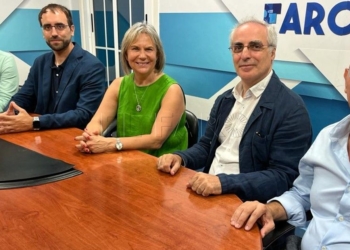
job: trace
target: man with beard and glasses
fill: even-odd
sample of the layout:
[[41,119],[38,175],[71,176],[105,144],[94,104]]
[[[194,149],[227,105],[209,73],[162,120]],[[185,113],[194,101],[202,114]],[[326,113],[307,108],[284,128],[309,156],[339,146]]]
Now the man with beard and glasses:
[[[84,50],[76,43],[71,41],[75,28],[73,24],[71,12],[64,6],[57,4],[50,4],[41,9],[38,18],[43,31],[43,36],[51,50],[53,51],[42,55],[35,60],[30,70],[28,77],[23,86],[12,98],[8,104],[5,112],[0,114],[0,134],[25,131],[69,127],[85,128],[100,104],[107,87],[105,75],[105,67],[95,56]],[[29,113],[36,114],[34,117]]]

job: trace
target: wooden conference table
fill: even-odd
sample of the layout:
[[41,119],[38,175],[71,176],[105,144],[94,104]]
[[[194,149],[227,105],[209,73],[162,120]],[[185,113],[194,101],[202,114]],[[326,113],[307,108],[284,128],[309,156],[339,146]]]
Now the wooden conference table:
[[183,167],[177,175],[173,176],[160,172],[156,168],[156,158],[137,151],[128,151],[89,155],[78,152],[75,146],[74,136],[81,134],[79,129],[62,129],[56,130],[0,135],[2,139],[22,146],[50,157],[59,159],[74,165],[76,169],[83,171],[81,175],[65,180],[37,186],[23,188],[0,190],[0,249],[150,249],[236,249],[262,249],[262,242],[257,225],[249,232],[233,228],[230,224],[230,218],[234,210],[241,202],[235,195],[226,195],[203,197],[186,188],[186,183],[195,172]]

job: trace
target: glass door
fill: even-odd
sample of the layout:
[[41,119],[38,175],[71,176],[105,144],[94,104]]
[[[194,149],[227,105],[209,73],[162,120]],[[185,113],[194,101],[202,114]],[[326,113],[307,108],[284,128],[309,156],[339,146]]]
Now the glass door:
[[[158,16],[158,1],[152,0],[91,0],[89,1],[81,0],[82,10],[82,30],[83,44],[85,41],[85,48],[95,55],[103,62],[106,67],[107,76],[106,74],[108,85],[116,78],[123,75],[123,72],[120,66],[120,45],[125,33],[132,24],[145,21],[152,23],[159,31]],[[91,26],[85,23],[90,21]]]

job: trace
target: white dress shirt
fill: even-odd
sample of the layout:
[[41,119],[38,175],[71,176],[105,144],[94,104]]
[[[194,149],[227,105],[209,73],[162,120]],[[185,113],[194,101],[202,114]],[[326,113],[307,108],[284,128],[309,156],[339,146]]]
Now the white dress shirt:
[[304,225],[306,221],[305,211],[311,209],[313,217],[303,237],[301,246],[303,250],[312,250],[316,249],[329,250],[343,250],[350,249],[350,166],[348,153],[347,149],[350,130],[350,115],[339,122],[331,125],[323,129],[319,134],[310,149],[301,160],[299,166],[300,175],[295,181],[291,190],[286,192],[281,196],[273,199],[279,201],[284,207],[289,218],[288,222],[293,225],[298,226]]
[[210,169],[209,174],[215,175],[223,173],[226,174],[240,174],[239,165],[239,145],[246,125],[261,96],[270,80],[272,75],[272,70],[264,79],[246,91],[245,95],[242,97],[243,88],[241,82],[237,84],[232,93],[236,101],[221,130],[218,138],[221,144],[216,150],[214,158]]

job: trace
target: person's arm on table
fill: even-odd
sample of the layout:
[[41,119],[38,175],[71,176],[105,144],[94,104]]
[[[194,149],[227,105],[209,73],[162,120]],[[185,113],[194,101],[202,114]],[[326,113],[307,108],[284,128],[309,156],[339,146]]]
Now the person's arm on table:
[[[80,144],[75,146],[82,152],[87,152],[86,147],[93,153],[98,153],[111,151],[115,151],[117,140],[121,141],[123,150],[134,149],[159,149],[177,125],[185,109],[183,94],[182,90],[178,84],[173,84],[168,90],[162,101],[161,107],[154,122],[151,133],[132,137],[108,138],[94,134],[94,130],[98,129],[101,125],[98,125],[100,119],[95,116],[91,124],[89,124],[87,128],[90,133],[83,133],[83,135],[75,138],[76,140],[80,141]],[[112,121],[110,114],[108,112],[108,122]],[[107,98],[111,98],[114,94],[109,93]],[[119,90],[119,85],[114,91]],[[108,106],[107,101],[103,105]],[[117,104],[115,104],[115,111],[117,108]],[[102,126],[105,129],[105,123]],[[118,102],[116,98],[114,102]],[[109,104],[110,107],[114,106]],[[106,110],[104,108],[100,110]]]
[[196,173],[189,181],[186,187],[191,189],[198,194],[203,196],[216,195],[222,194],[222,189],[220,181],[218,177],[218,176],[205,173]]
[[265,235],[272,231],[275,227],[274,221],[287,220],[287,216],[286,212],[284,208],[280,203],[276,201],[266,204],[261,203],[257,201],[251,202],[246,202],[240,205],[235,211],[231,218],[231,225],[236,228],[240,228],[244,226],[244,230],[250,231],[257,221],[262,225],[260,232],[262,237],[265,237]]
[[194,170],[202,168],[205,166],[209,153],[211,144],[214,136],[216,121],[217,121],[218,107],[219,109],[221,99],[217,98],[212,108],[210,113],[210,117],[204,134],[197,143],[187,150],[179,151],[174,152],[174,154],[166,154],[160,157],[158,161],[157,168],[160,171],[168,173],[174,176],[182,165]]
[[[311,203],[310,202],[310,193],[314,177],[313,160],[316,154],[317,156],[316,148],[316,144],[319,144],[318,140],[323,134],[322,130],[314,143],[302,159],[300,160],[299,167],[300,174],[289,191],[287,191],[282,195],[269,200],[267,204],[260,203],[257,201],[248,201],[240,205],[235,211],[231,219],[231,225],[237,228],[241,228],[245,225],[245,230],[250,230],[256,221],[257,221],[263,225],[261,232],[262,237],[274,229],[274,221],[287,220],[291,224],[295,226],[302,226],[307,220],[305,211],[310,210]],[[322,138],[319,142],[322,143]]]
[[[76,147],[82,152],[88,153],[92,153],[87,145],[87,141],[95,136],[99,136],[115,118],[116,114],[119,92],[120,85],[123,78],[122,77],[116,79],[111,83],[106,92],[99,107],[89,123],[87,125],[83,132],[81,136],[76,136],[75,139],[80,142]],[[104,143],[116,144],[116,138],[105,138]],[[113,149],[115,151],[115,145]]]
[[[195,192],[200,195],[207,196],[211,194],[221,194],[222,190],[221,189],[221,184],[217,176],[211,175],[204,173],[196,173],[189,181],[186,188],[191,188]],[[158,159],[157,165],[157,169],[163,172],[169,173],[174,176],[180,168],[182,163],[182,159],[179,155],[175,154],[165,154]]]
[[[218,174],[222,187],[222,193],[233,193],[237,195],[243,200],[257,200],[265,202],[273,197],[279,196],[290,188],[293,184],[293,182],[298,175],[298,168],[299,162],[308,149],[311,142],[311,127],[306,109],[295,107],[295,109],[290,111],[288,115],[283,120],[283,122],[274,133],[269,147],[268,158],[268,164],[267,169],[248,173],[241,173],[236,175]],[[253,155],[259,153],[253,151]],[[239,167],[244,169],[244,166]]]
[[81,78],[80,82],[79,91],[79,97],[74,109],[62,113],[46,114],[40,116],[40,123],[42,129],[58,128],[71,127],[85,128],[88,123],[99,106],[102,99],[107,88],[105,80],[105,68],[99,61],[98,63],[92,64],[88,67],[83,70],[89,73],[85,73],[75,79]]
[[87,132],[96,135],[101,135],[102,133],[108,126],[113,120],[116,116],[119,91],[120,85],[123,78],[122,77],[116,79],[111,83],[106,92],[99,107],[89,123],[87,124],[86,129]]
[[[76,108],[66,112],[40,115],[40,129],[48,129],[70,127],[75,127],[84,128],[90,118],[97,108],[102,98],[106,88],[105,85],[105,70],[102,64],[92,64],[93,70],[87,69],[92,74],[84,74],[81,81],[82,81],[79,94],[79,99],[75,106]],[[0,129],[0,133],[4,133],[5,129],[7,132],[18,132],[32,130],[33,128],[33,118],[27,113],[36,113],[37,100],[35,94],[35,82],[38,77],[37,77],[33,66],[30,71],[28,78],[21,89],[12,99],[12,106],[9,105],[8,110],[0,120],[0,125],[6,120],[6,128]],[[18,115],[14,116],[14,110],[17,110]]]
[[[11,102],[6,112],[0,114],[0,134],[11,133],[16,132],[20,132],[24,131],[33,130],[33,117],[30,115],[23,109],[13,102]],[[16,114],[15,112],[16,109]]]
[[[298,164],[300,159],[304,154],[311,137],[311,127],[306,125],[309,120],[306,110],[298,108],[292,112],[285,118],[283,123],[275,133],[270,148],[269,156],[271,159],[267,170],[258,171],[247,173],[241,173],[236,175],[218,174],[217,176],[201,173],[196,173],[194,177],[189,181],[188,187],[197,193],[206,196],[211,194],[234,193],[244,200],[257,200],[264,201],[280,195],[292,185],[294,179],[298,174]],[[213,123],[208,123],[208,127],[206,131],[206,135],[202,137],[201,141],[188,150],[176,152],[183,160],[187,168],[186,161],[196,165],[200,161],[204,166],[206,158],[201,161],[200,153],[203,148],[202,145],[210,144],[209,139],[213,130],[209,125]],[[173,168],[171,161],[167,162],[162,159],[163,155],[160,159],[161,165],[157,168],[165,172],[176,173],[178,168]],[[293,153],[293,157],[289,156]],[[261,185],[265,183],[269,185]]]
[[158,158],[157,167],[158,170],[166,173],[170,173],[171,175],[175,175],[182,165],[183,160],[182,159],[179,155],[175,154],[165,154]]
[[[176,174],[181,165],[194,170],[201,169],[206,165],[208,160],[210,149],[217,137],[215,134],[220,106],[224,96],[219,96],[216,100],[211,110],[205,133],[197,143],[187,150],[181,151],[177,151],[173,154],[165,154],[159,158],[157,166],[158,170],[169,173],[172,175]],[[186,188],[190,188],[199,195],[207,196],[211,194],[221,194],[222,192],[221,184],[218,177],[204,173],[196,173],[189,181]]]

